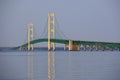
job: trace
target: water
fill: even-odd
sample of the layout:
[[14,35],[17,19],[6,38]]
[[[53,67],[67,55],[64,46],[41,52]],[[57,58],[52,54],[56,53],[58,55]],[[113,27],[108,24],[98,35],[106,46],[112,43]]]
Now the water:
[[87,51],[86,52],[82,51],[70,51],[72,52],[66,51],[56,51],[54,52],[42,51],[28,52],[24,51],[22,52],[13,51],[9,52],[0,52],[0,80],[120,80],[120,52],[116,51],[110,52],[112,51],[103,51],[105,52],[100,51],[96,52],[96,51],[91,52]]

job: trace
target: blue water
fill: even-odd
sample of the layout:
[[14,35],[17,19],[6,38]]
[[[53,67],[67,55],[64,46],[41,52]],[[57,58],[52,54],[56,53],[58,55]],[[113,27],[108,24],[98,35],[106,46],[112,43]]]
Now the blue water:
[[115,51],[111,52],[112,51],[92,51],[94,52],[86,51],[87,52],[81,51],[70,51],[72,52],[66,51],[57,51],[53,52],[43,51],[38,51],[30,52],[24,51],[22,52],[13,51],[9,52],[0,52],[0,80],[120,80],[120,53],[119,51]]

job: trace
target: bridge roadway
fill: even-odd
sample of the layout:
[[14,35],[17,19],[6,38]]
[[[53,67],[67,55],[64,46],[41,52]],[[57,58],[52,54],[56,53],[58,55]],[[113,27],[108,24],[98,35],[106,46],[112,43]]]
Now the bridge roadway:
[[[76,40],[72,40],[73,42],[73,44],[78,45],[88,46],[86,45],[91,46],[98,46],[106,48],[106,47],[115,49],[116,48],[120,49],[120,43],[112,42],[104,42],[90,41],[86,41]],[[68,45],[69,44],[69,40],[61,39],[50,39],[51,42],[59,43],[63,44],[67,44]],[[48,42],[48,39],[47,38],[43,38],[41,39],[37,39],[29,42],[32,44],[34,44],[42,42]],[[28,43],[27,43],[23,44],[23,45],[12,48],[13,49],[19,49],[21,47],[27,47],[28,45]]]

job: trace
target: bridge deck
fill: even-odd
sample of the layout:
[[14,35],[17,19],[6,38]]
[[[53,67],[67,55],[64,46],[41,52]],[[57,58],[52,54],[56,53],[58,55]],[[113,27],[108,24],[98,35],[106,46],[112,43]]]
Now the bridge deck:
[[[85,45],[94,46],[98,46],[112,48],[120,48],[120,43],[110,42],[104,42],[90,41],[85,41],[77,40],[73,40],[73,44]],[[50,41],[52,42],[64,44],[69,44],[69,40],[59,39],[51,39]],[[30,42],[32,44],[34,44],[42,42],[48,42],[48,39],[46,38],[42,38],[44,39],[37,39]],[[12,48],[15,49],[19,49],[21,47],[27,47],[28,45],[28,43],[25,43],[25,44]]]

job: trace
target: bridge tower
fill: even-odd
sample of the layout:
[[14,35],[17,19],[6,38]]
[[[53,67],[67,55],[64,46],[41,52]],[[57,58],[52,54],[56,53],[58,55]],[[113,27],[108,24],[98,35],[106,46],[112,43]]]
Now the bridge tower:
[[31,44],[30,41],[34,40],[34,27],[33,23],[28,23],[28,52],[30,49],[34,50],[34,44]]
[[48,50],[50,50],[52,46],[53,49],[54,51],[56,46],[55,42],[51,42],[50,39],[55,39],[55,35],[56,37],[55,32],[56,32],[55,25],[55,14],[53,13],[49,13],[48,16]]

